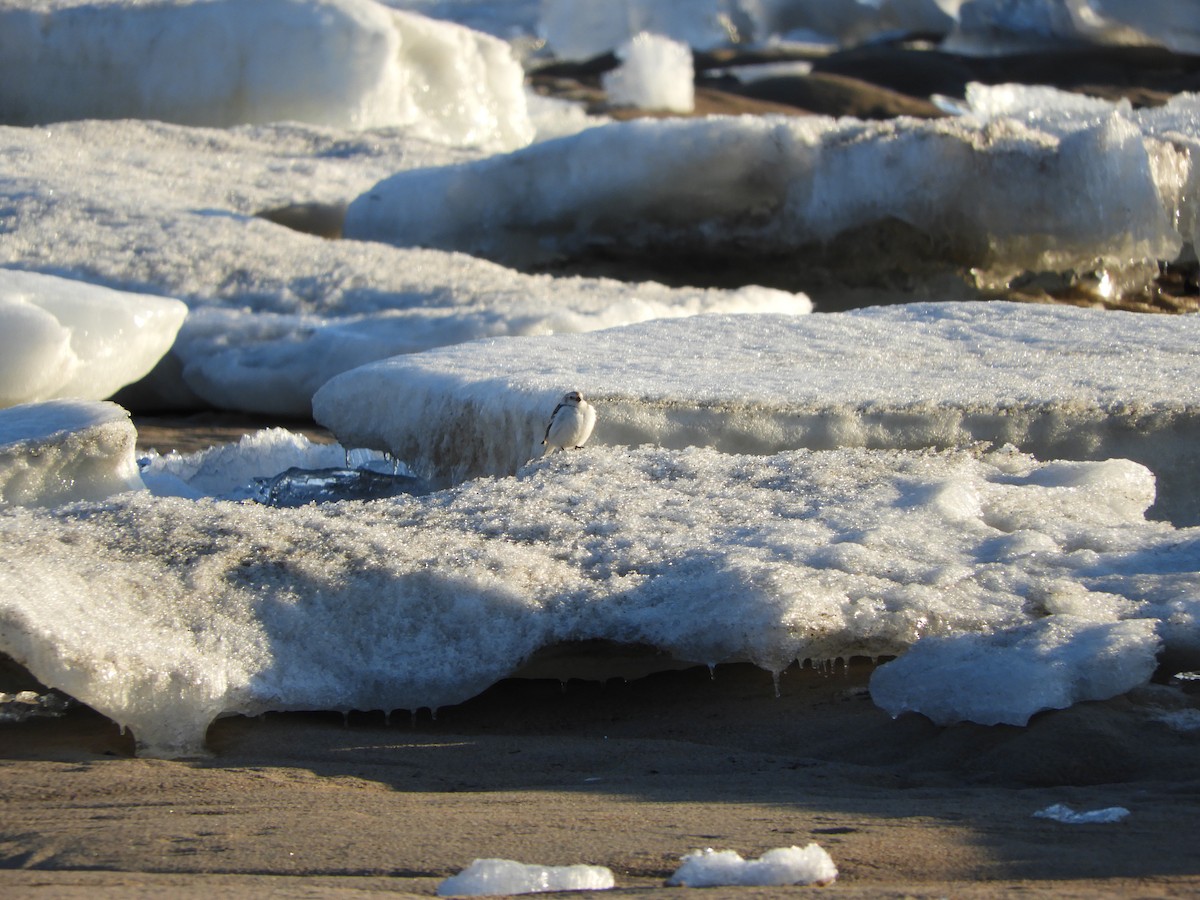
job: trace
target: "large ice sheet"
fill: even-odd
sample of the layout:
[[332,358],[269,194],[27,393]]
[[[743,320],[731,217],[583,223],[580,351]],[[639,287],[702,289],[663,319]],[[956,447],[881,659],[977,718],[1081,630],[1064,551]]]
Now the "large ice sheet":
[[25,125],[84,118],[142,118],[212,126],[292,120],[341,127],[366,128],[403,125],[436,140],[511,148],[529,142],[533,133],[524,104],[523,71],[504,42],[452,24],[392,10],[370,0],[232,0],[41,0],[37,5],[7,0],[0,4],[0,122]]
[[[797,451],[773,456],[745,456],[711,451],[591,447],[543,460],[506,479],[487,479],[428,496],[289,509],[127,494],[90,507],[0,510],[0,649],[30,668],[34,675],[130,727],[148,753],[197,752],[209,721],[224,712],[300,709],[415,709],[463,701],[514,670],[535,650],[569,639],[643,643],[697,664],[742,658],[777,672],[796,659],[900,654],[921,637],[985,634],[1062,616],[1084,616],[1096,623],[1146,619],[1185,668],[1200,662],[1200,648],[1187,636],[1197,613],[1200,541],[1194,532],[1143,519],[1154,482],[1143,467],[1127,462],[1041,464],[1014,452]],[[1092,666],[1092,642],[1064,648],[1048,677],[1069,686]],[[1005,651],[1005,666],[1026,664]]]
[[709,317],[648,323],[594,333],[473,343],[365,366],[332,379],[314,398],[314,414],[347,445],[387,450],[430,476],[454,480],[484,474],[509,474],[538,454],[548,415],[563,392],[576,387],[597,407],[598,421],[589,444],[707,446],[734,453],[771,453],[790,448],[967,446],[974,442],[1011,443],[1045,458],[1133,458],[1152,468],[1163,487],[1154,514],[1180,522],[1200,522],[1196,447],[1200,445],[1200,391],[1195,348],[1200,338],[1200,319],[999,303],[913,304],[807,317]]
[[0,268],[0,407],[62,397],[102,400],[147,374],[170,349],[186,316],[187,306],[170,298],[118,291],[63,278]]
[[1002,284],[1021,271],[1123,269],[1176,258],[1182,242],[1174,226],[1176,207],[1165,203],[1158,179],[1178,177],[1191,164],[1185,154],[1171,156],[1172,172],[1162,172],[1138,125],[1116,112],[1064,135],[1011,119],[865,122],[814,117],[746,117],[613,123],[506,155],[429,170],[405,170],[379,183],[349,205],[345,228],[347,237],[458,250],[516,265],[531,265],[601,250],[607,255],[667,253],[684,257],[809,254],[825,265],[836,265],[827,245],[897,221],[923,236],[922,246],[906,246],[903,257],[855,254],[845,263],[859,280],[877,268],[885,272],[931,262],[953,271],[971,271],[983,285]]
[[247,127],[224,131],[130,121],[65,123],[46,129],[0,128],[0,145],[8,166],[0,191],[6,221],[0,232],[0,264],[67,272],[89,281],[183,298],[192,310],[166,362],[151,378],[138,402],[174,406],[200,405],[308,417],[312,394],[328,377],[371,360],[475,338],[594,329],[657,317],[713,312],[806,312],[812,307],[806,297],[765,290],[670,289],[656,284],[623,284],[612,280],[529,276],[464,255],[353,241],[333,241],[294,231],[252,215],[302,199],[333,205],[350,198],[397,168],[459,159],[465,154],[388,130],[363,134],[298,125]]
[[1006,52],[1046,44],[1067,44],[1085,41],[1101,44],[1132,45],[1156,44],[1183,54],[1200,53],[1200,18],[1195,0],[1038,0],[972,0],[960,6],[957,29],[945,46],[970,52]]
[[136,431],[126,411],[115,404],[74,400],[56,400],[50,402],[22,405],[0,410],[0,505],[39,506],[51,507],[75,501],[99,500],[124,491],[144,490],[135,458]]
[[582,60],[613,50],[641,31],[650,31],[699,48],[768,41],[782,37],[851,45],[894,32],[947,33],[953,28],[960,0],[848,0],[839,3],[826,0],[609,0],[603,3],[581,3],[576,0],[544,0],[537,30],[557,57]]

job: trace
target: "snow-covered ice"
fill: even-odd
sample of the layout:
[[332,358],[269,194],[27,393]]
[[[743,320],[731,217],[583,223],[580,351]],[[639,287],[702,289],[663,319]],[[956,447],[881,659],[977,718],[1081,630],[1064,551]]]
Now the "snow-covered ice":
[[597,329],[659,317],[714,312],[808,312],[812,304],[805,296],[752,286],[736,290],[670,288],[654,283],[626,284],[611,280],[527,275],[459,254],[391,247],[358,241],[332,241],[296,232],[253,215],[302,198],[328,204],[350,199],[385,174],[407,166],[454,159],[460,152],[387,131],[360,135],[300,125],[277,125],[219,131],[145,122],[60,123],[49,129],[0,128],[8,169],[0,188],[6,230],[0,234],[0,265],[69,272],[80,280],[179,297],[192,309],[167,359],[142,387],[145,402],[177,408],[203,405],[281,415],[308,416],[314,390],[335,374],[373,360],[475,338]]
[[[351,238],[461,251],[522,267],[595,252],[636,257],[654,253],[720,258],[752,251],[765,257],[803,253],[827,259],[823,248],[841,237],[899,221],[925,237],[927,261],[952,270],[971,270],[982,285],[1000,285],[1023,271],[1143,268],[1178,256],[1182,241],[1174,226],[1178,204],[1195,205],[1171,191],[1191,168],[1189,157],[1148,140],[1136,122],[1114,111],[1102,119],[1064,134],[1009,119],[892,120],[876,123],[815,117],[741,117],[612,123],[505,155],[449,166],[400,172],[372,187],[349,205],[344,232]],[[852,258],[856,277],[902,265],[883,252]]]
[[612,871],[606,867],[579,864],[568,866],[545,866],[502,859],[477,859],[466,869],[444,880],[437,887],[438,896],[485,896],[560,891],[604,890],[616,886]]
[[[968,721],[986,725],[1025,725],[1036,712],[1066,708],[1080,701],[1110,699],[1148,682],[1157,667],[1159,644],[1153,620],[1138,619],[1118,622],[1095,622],[1091,617],[1057,614],[1037,622],[992,634],[958,635],[950,639],[929,638],[918,643],[902,657],[875,670],[869,683],[873,701],[894,716],[917,710],[939,725]],[[1064,668],[1073,671],[1070,678],[1056,677]]]
[[103,400],[122,387],[145,376],[170,349],[188,310],[183,303],[169,298],[123,292],[61,278],[0,268],[0,407],[62,397]]
[[0,121],[24,125],[93,118],[141,118],[214,126],[294,120],[337,127],[370,128],[407,125],[422,136],[507,150],[530,141],[533,131],[524,105],[523,70],[504,41],[451,24],[392,10],[371,0],[104,0],[43,0],[36,4],[6,0],[0,4]]
[[[896,0],[838,5],[748,0],[595,4],[433,0],[0,0],[0,383],[7,402],[73,395],[0,412],[0,648],[41,680],[130,727],[145,753],[198,753],[216,716],[269,710],[430,708],[471,698],[546,646],[586,639],[653,645],[677,664],[747,660],[776,673],[796,659],[897,656],[876,671],[876,700],[940,720],[1018,721],[1040,709],[1137,688],[1154,665],[1200,668],[1200,499],[1194,321],[1003,305],[930,304],[812,318],[807,296],[764,288],[700,289],[521,273],[459,251],[534,265],[594,252],[609,259],[669,250],[676,260],[773,255],[826,265],[844,235],[920,235],[893,253],[846,253],[856,267],[923,264],[967,270],[991,287],[1028,268],[1101,272],[1117,294],[1193,245],[1200,230],[1200,132],[1195,95],[1150,111],[1033,88],[973,86],[950,121],[869,123],[821,118],[608,122],[525,96],[518,56],[612,51],[644,29],[699,48],[736,41],[859,40],[916,27],[972,40],[969,14],[1033,11],[1032,25],[1001,23],[1022,42],[1067,8],[1072,38],[1188,47],[1195,31],[1172,4],[1098,0],[1083,4]],[[345,446],[320,446],[278,430],[196,455],[134,455],[135,432],[125,409],[97,401],[150,366],[175,341],[151,374],[120,394],[142,403],[307,416],[312,399]],[[283,472],[343,472],[349,461],[384,471],[403,462],[451,487],[431,493],[280,508],[245,502]],[[598,426],[586,449],[531,462],[554,402],[575,387],[598,403]],[[281,226],[284,207],[318,211],[324,237]],[[486,35],[416,13],[482,26]]]
[[797,846],[776,848],[765,852],[759,859],[746,860],[734,850],[717,851],[710,849],[694,852],[683,857],[681,864],[669,878],[666,884],[689,887],[708,887],[728,885],[755,886],[772,886],[817,884],[824,885],[835,881],[839,871],[828,853],[815,842],[802,848]]
[[332,379],[314,397],[314,414],[346,445],[388,451],[428,477],[452,479],[512,473],[537,454],[547,417],[565,389],[578,388],[596,405],[598,418],[590,445],[710,446],[732,453],[771,453],[793,448],[968,446],[974,442],[1011,443],[1044,459],[1134,459],[1148,466],[1160,481],[1155,515],[1190,524],[1200,523],[1200,484],[1195,447],[1200,446],[1196,351],[1200,320],[1003,303],[944,303],[873,308],[844,314],[797,317],[705,317],[653,322],[590,333],[472,343],[365,366]]
[[[284,509],[129,492],[89,506],[0,511],[0,649],[28,667],[37,678],[131,728],[143,752],[174,755],[199,751],[208,724],[222,713],[299,709],[413,709],[459,703],[513,672],[535,651],[564,641],[597,639],[654,646],[675,659],[703,665],[743,659],[777,673],[796,660],[900,655],[922,638],[997,633],[1059,618],[1069,625],[1047,679],[1069,686],[1093,677],[1096,641],[1071,630],[1080,616],[1143,636],[1111,647],[1129,669],[1140,666],[1153,639],[1189,669],[1200,660],[1194,636],[1200,575],[1199,541],[1191,531],[1145,520],[1139,511],[1152,502],[1151,479],[1133,463],[1040,463],[1015,452],[796,451],[772,456],[746,456],[715,451],[591,447],[541,460],[512,477],[480,480],[426,496]],[[935,669],[911,674],[940,702],[971,699],[948,690]],[[1006,675],[1029,662],[998,646]],[[993,674],[986,641],[976,664]]]
[[75,501],[98,500],[117,493],[144,489],[135,458],[136,431],[126,411],[113,403],[72,400],[57,400],[44,403],[15,406],[0,410],[0,505],[42,506],[51,507]]

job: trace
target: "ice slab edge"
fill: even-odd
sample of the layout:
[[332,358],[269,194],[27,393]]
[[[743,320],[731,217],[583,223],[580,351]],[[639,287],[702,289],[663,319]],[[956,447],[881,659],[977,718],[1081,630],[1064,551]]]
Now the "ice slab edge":
[[[675,658],[709,665],[740,658],[777,673],[796,660],[901,655],[920,640],[1008,634],[1042,620],[1059,624],[1055,660],[1045,676],[1064,705],[1110,690],[1129,690],[1160,645],[1192,664],[1200,662],[1194,624],[1200,616],[1200,541],[1192,531],[1143,519],[1154,484],[1146,469],[1127,461],[1039,463],[1016,452],[795,451],[773,456],[739,456],[706,449],[598,448],[539,461],[512,478],[485,479],[425,497],[284,509],[126,493],[96,505],[0,509],[0,650],[27,667],[34,676],[132,729],[142,753],[175,757],[200,752],[208,725],[221,714],[295,710],[379,710],[433,708],[464,701],[512,673],[537,650],[570,641],[599,640],[656,647]],[[1037,668],[1043,641],[979,643],[978,667]],[[939,663],[906,675],[949,704]],[[1006,690],[1007,716],[1024,714],[1026,699]],[[1097,655],[1096,629],[1113,637]]]
[[599,413],[591,445],[711,446],[724,452],[766,454],[792,449],[965,447],[977,442],[1013,445],[1044,459],[1132,459],[1149,467],[1159,480],[1158,501],[1150,515],[1182,524],[1200,523],[1200,364],[1193,350],[1200,341],[1200,320],[1003,303],[913,304],[791,319],[777,316],[705,317],[648,323],[590,333],[476,342],[363,366],[330,380],[313,398],[313,415],[346,445],[388,451],[427,477],[452,482],[483,475],[507,475],[537,456],[549,414],[566,390],[579,389]]

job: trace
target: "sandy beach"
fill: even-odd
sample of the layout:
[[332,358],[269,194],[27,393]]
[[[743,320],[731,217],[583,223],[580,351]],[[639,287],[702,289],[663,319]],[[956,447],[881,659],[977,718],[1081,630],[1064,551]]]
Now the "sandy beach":
[[[748,858],[778,846],[821,844],[837,863],[839,879],[825,888],[706,888],[705,898],[783,896],[813,890],[844,897],[1044,896],[1183,897],[1200,893],[1195,830],[1200,798],[1199,734],[1174,731],[1155,717],[1200,700],[1180,686],[1161,686],[1130,696],[1038,716],[1027,728],[963,725],[940,729],[917,715],[893,720],[872,705],[865,686],[871,665],[866,660],[828,674],[795,667],[783,674],[777,698],[770,675],[747,665],[694,668],[627,680],[509,679],[465,705],[419,714],[285,714],[219,720],[209,731],[209,758],[172,761],[134,758],[131,738],[90,710],[0,727],[0,783],[4,812],[0,893],[8,897],[433,895],[439,882],[479,858],[498,857],[548,865],[597,864],[613,868],[619,895],[668,896],[685,889],[663,887],[682,855],[698,848],[735,849]],[[1117,824],[1070,825],[1032,816],[1056,802],[1080,811],[1123,805],[1131,815]],[[587,659],[605,658],[604,648],[586,647]]]

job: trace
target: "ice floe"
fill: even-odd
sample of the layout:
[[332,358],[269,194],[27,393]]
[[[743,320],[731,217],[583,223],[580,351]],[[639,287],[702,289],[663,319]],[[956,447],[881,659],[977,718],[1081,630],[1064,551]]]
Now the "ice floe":
[[[1066,693],[1095,677],[1096,638],[1078,619],[1132,638],[1105,644],[1126,672],[1140,669],[1157,641],[1187,670],[1200,661],[1195,635],[1200,542],[1192,532],[1142,518],[1154,491],[1148,474],[1134,463],[1040,463],[1015,452],[796,451],[772,456],[746,456],[709,450],[590,448],[537,461],[514,477],[481,480],[426,496],[276,509],[258,505],[124,493],[102,503],[45,510],[11,507],[0,514],[0,648],[40,679],[132,729],[144,753],[175,755],[199,752],[208,724],[221,714],[297,709],[414,709],[462,702],[518,668],[534,651],[566,641],[597,639],[656,647],[674,659],[702,665],[744,659],[777,673],[796,660],[898,655],[930,637],[1012,634],[977,643],[982,672],[994,647],[1006,676],[1036,662],[1037,647],[1020,636],[1041,621],[1064,623],[1044,679]],[[908,668],[936,715],[957,701],[965,718],[976,708],[932,667]],[[1012,691],[1011,707],[1024,710],[1026,701]],[[1114,679],[1112,691],[1128,689],[1128,679]]]
[[448,479],[513,473],[537,454],[547,418],[565,389],[580,389],[598,409],[591,445],[709,446],[732,453],[771,453],[792,448],[884,447],[907,448],[1013,444],[1044,459],[1134,459],[1150,467],[1160,482],[1155,515],[1190,525],[1200,521],[1195,449],[1198,439],[1195,345],[1200,337],[1200,320],[1003,303],[918,304],[803,317],[701,317],[648,323],[586,334],[473,343],[365,366],[332,379],[314,397],[314,413],[345,445],[391,452],[425,476]]

